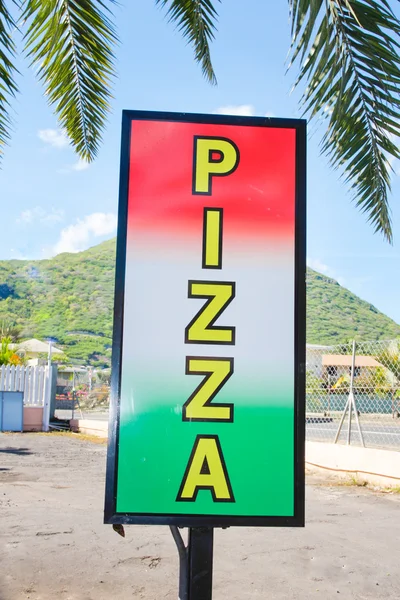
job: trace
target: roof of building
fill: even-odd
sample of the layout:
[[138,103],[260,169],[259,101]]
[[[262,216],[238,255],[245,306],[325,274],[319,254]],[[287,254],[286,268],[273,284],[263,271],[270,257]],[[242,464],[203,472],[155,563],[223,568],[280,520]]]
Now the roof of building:
[[[322,355],[322,366],[346,366],[351,367],[352,363],[352,355],[339,355],[332,354],[328,355]],[[371,356],[357,355],[355,358],[355,367],[380,367],[384,366]]]
[[[33,339],[27,340],[23,342],[9,345],[17,350],[22,350],[26,352],[35,353],[44,353],[48,354],[50,346],[50,342],[43,342],[34,338]],[[64,352],[60,349],[52,345],[51,348],[53,354],[63,354]]]

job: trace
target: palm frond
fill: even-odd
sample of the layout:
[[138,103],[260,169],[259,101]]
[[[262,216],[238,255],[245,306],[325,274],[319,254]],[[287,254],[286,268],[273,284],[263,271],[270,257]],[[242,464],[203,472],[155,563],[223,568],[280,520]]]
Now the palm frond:
[[297,59],[302,64],[295,85],[305,81],[307,86],[302,98],[304,113],[312,118],[316,116],[327,121],[327,130],[322,141],[322,151],[328,155],[333,166],[342,168],[353,191],[356,203],[367,215],[375,230],[381,232],[389,242],[393,240],[388,199],[390,184],[391,161],[400,158],[400,151],[396,140],[400,135],[399,113],[400,105],[399,91],[400,87],[400,23],[386,0],[289,0],[292,23],[292,63]]
[[167,8],[167,14],[171,22],[175,22],[179,30],[193,47],[195,54],[195,60],[201,65],[203,74],[210,83],[216,84],[216,78],[212,64],[210,50],[210,43],[214,38],[214,34],[216,27],[217,12],[211,0],[156,0],[156,4]]
[[27,22],[26,44],[25,48],[33,64],[37,66],[39,79],[43,81],[49,102],[53,106],[62,128],[66,130],[72,144],[83,159],[90,161],[96,156],[107,116],[109,111],[110,84],[114,74],[114,65],[113,49],[117,39],[109,7],[115,0],[109,0],[108,4],[102,0],[26,0],[24,16]]
[[5,145],[8,141],[10,137],[9,131],[11,124],[11,120],[9,112],[10,100],[16,94],[17,90],[15,79],[15,75],[17,71],[14,65],[13,59],[15,55],[15,44],[12,37],[13,30],[15,29],[15,24],[13,19],[5,4],[4,0],[0,0],[0,159],[3,154]]

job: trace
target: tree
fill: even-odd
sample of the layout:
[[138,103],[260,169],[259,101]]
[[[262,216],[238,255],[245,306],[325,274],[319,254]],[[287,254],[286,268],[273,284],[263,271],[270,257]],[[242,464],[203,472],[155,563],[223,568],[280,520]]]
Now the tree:
[[19,340],[21,332],[21,328],[14,322],[7,319],[0,320],[0,340],[4,338],[9,338],[10,342],[16,342]]
[[[400,158],[400,151],[396,142],[400,132],[399,113],[400,62],[399,55],[400,23],[387,0],[288,0],[292,26],[291,64],[299,64],[299,73],[295,85],[304,84],[305,90],[301,101],[305,116],[317,117],[327,125],[321,150],[328,155],[333,166],[342,170],[355,195],[356,203],[367,216],[373,227],[391,241],[392,233],[388,199],[390,184],[391,160]],[[16,49],[13,33],[16,29],[24,30],[25,50],[44,87],[49,102],[79,155],[90,162],[96,156],[110,105],[110,89],[114,74],[114,47],[118,40],[111,13],[116,0],[0,0],[0,151],[9,138],[9,104],[16,91],[14,58]],[[207,80],[212,84],[217,83],[211,60],[210,46],[215,34],[217,17],[216,0],[155,0],[194,48],[195,59],[200,65]],[[16,4],[19,8],[16,17],[11,9]]]
[[389,380],[391,380],[391,384],[398,387],[400,383],[400,359],[399,342],[395,342],[395,346],[391,348],[387,348],[378,355],[376,359],[384,368],[388,370],[389,376]]
[[[53,364],[62,365],[68,365],[72,364],[68,356],[64,354],[56,353],[55,354],[51,354],[51,358],[50,362]],[[47,364],[48,362],[48,353],[40,353],[38,354],[39,364]]]
[[23,363],[22,359],[13,351],[15,350],[8,348],[11,342],[11,338],[7,337],[2,337],[0,340],[0,365],[13,365],[15,366]]

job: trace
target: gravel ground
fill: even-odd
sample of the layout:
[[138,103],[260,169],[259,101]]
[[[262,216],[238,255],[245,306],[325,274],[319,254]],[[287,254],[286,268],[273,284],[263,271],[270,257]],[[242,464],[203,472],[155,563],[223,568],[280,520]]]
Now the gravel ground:
[[[143,599],[148,600],[177,599],[178,565],[176,549],[167,527],[129,526],[124,540],[102,522],[106,446],[66,435],[43,434],[0,434],[0,600],[111,600]],[[340,486],[332,479],[309,477],[307,488],[307,524],[305,529],[232,528],[215,532],[214,600],[249,600],[371,599],[400,600],[400,494],[387,494],[358,487]]]

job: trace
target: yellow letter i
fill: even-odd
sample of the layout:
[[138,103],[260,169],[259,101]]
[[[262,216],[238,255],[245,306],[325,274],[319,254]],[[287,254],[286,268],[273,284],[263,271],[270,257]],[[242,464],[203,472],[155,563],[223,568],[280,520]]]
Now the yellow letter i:
[[204,207],[203,224],[203,241],[202,264],[202,268],[215,269],[222,269],[222,243],[223,221],[223,208],[210,208]]

